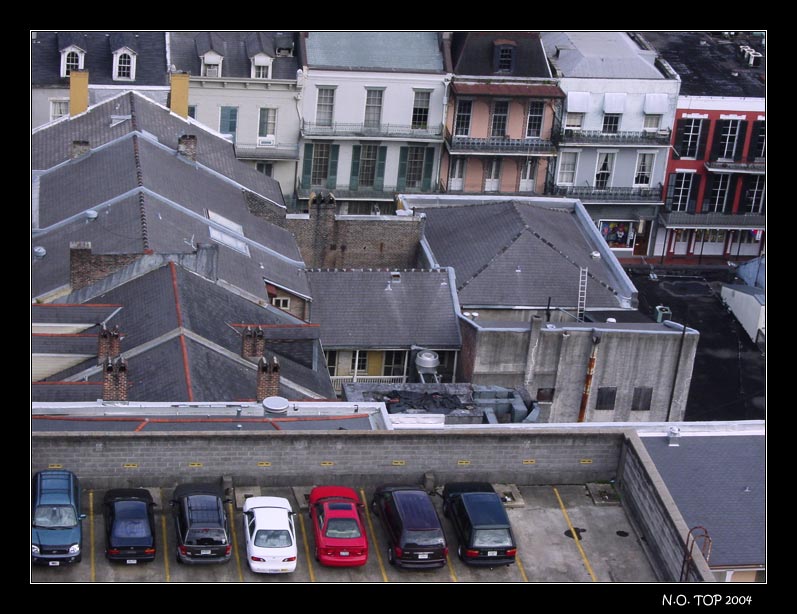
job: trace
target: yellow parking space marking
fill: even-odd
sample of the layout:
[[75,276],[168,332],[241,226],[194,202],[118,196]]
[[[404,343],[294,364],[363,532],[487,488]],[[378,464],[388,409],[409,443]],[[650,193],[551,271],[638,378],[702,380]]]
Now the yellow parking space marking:
[[587,571],[593,582],[598,582],[589,561],[581,544],[581,541],[571,522],[565,506],[556,487],[553,487],[553,490],[574,541],[579,551],[585,565]]
[[232,503],[228,503],[228,512],[230,521],[230,525],[232,537],[232,546],[236,562],[239,583],[244,581],[240,556],[238,549],[238,544],[236,528]]
[[382,577],[384,582],[389,582],[382,559],[378,541],[376,537],[365,494],[364,489],[360,489],[360,491],[364,507],[367,522],[370,529],[373,544]]
[[313,565],[311,558],[308,537],[307,532],[305,526],[303,514],[299,513],[298,515],[300,523],[300,526],[304,544],[305,558],[307,562],[310,580],[311,582],[315,582],[315,575]]
[[447,553],[446,558],[447,564],[449,572],[452,582],[458,582],[458,580],[453,567],[450,556]]
[[90,581],[95,583],[96,579],[95,550],[95,541],[94,518],[94,490],[89,490],[89,513],[90,535]]
[[[170,582],[170,577],[169,556],[167,540],[167,530],[166,513],[164,509],[161,514],[161,523],[163,546],[162,550],[164,562],[165,582]],[[163,490],[160,488],[160,497],[162,503],[163,499]]]
[[519,557],[517,555],[516,557],[516,562],[517,566],[522,578],[523,582],[528,583],[528,579],[525,570]]

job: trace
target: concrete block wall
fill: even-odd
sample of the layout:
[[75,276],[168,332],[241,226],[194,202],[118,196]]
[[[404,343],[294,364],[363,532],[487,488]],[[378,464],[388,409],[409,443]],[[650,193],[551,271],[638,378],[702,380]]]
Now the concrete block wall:
[[100,488],[151,485],[172,486],[183,481],[215,479],[223,475],[231,475],[236,483],[282,486],[339,483],[355,486],[373,486],[390,482],[418,484],[425,472],[434,472],[438,485],[452,480],[485,480],[493,482],[525,484],[579,484],[616,478],[623,436],[621,431],[598,429],[576,433],[558,429],[534,434],[503,428],[499,431],[452,432],[444,434],[432,431],[315,432],[307,431],[253,432],[68,433],[42,432],[32,435],[32,471],[38,471],[54,464],[75,472],[87,488]]
[[[671,582],[680,581],[687,536],[689,530],[637,433],[629,433],[623,445],[619,473],[616,484],[622,498],[622,504],[641,538],[649,559],[660,581]],[[714,581],[714,576],[700,552],[696,546],[693,552],[695,563],[689,574],[689,581]]]

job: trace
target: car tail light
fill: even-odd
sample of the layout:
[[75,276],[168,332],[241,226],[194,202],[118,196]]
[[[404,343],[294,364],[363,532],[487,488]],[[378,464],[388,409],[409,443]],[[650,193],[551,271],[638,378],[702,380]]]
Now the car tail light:
[[465,551],[465,556],[471,558],[473,558],[479,556],[479,550],[469,549]]
[[292,562],[296,561],[297,557],[295,556],[291,556],[293,557],[288,557],[283,559],[282,562]]
[[251,556],[251,560],[255,562],[265,562],[265,559],[255,556]]
[[403,549],[397,546],[395,547],[394,548],[395,554],[397,558],[402,558],[403,556]]
[[448,557],[449,553],[449,550],[447,546],[443,548],[443,555],[444,557]]
[[144,552],[145,554],[149,555],[153,555],[156,553],[156,549],[154,548],[146,548]]
[[337,554],[338,553],[336,549],[331,548],[327,548],[325,551],[326,556],[333,556]]
[[184,545],[180,545],[179,544],[178,549],[181,555],[186,556],[188,555],[188,550],[186,546]]
[[506,555],[509,556],[516,556],[517,552],[517,549],[515,548],[511,548],[506,550]]
[[225,556],[231,554],[231,545],[227,545],[225,551]]
[[118,555],[120,554],[120,550],[118,549],[108,549],[107,552],[107,554],[112,555]]

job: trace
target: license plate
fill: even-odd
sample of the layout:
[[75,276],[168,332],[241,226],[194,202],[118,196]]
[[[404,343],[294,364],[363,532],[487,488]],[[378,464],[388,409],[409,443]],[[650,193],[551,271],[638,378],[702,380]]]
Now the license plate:
[[60,565],[60,561],[49,561],[49,566],[58,566]]
[[418,556],[418,559],[427,559],[429,558],[429,554],[427,553],[420,553],[416,556]]
[[342,551],[338,554],[340,554],[340,556],[349,556],[350,553],[347,551]]
[[498,555],[498,552],[494,550],[487,552],[487,556],[493,557]]
[[126,559],[126,564],[130,565],[134,565],[137,564],[138,561],[134,559],[128,559],[127,561]]
[[208,549],[209,550],[200,550],[200,555],[211,555],[212,551]]

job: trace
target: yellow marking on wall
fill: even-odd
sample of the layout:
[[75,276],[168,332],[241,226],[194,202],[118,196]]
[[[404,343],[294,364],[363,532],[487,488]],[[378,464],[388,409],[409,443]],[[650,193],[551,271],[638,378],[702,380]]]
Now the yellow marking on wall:
[[466,466],[471,464],[471,461],[469,460],[458,460],[457,463],[457,465],[462,466]]
[[591,464],[593,463],[592,459],[581,459],[580,462],[580,464]]
[[379,544],[375,532],[364,490],[360,489],[361,496],[369,529],[372,537],[373,548],[376,554],[382,577],[384,582],[389,582],[382,559]]
[[536,464],[536,460],[534,459],[523,459],[522,464],[527,465],[531,465]]
[[303,539],[305,555],[305,559],[307,562],[310,580],[311,582],[315,582],[315,576],[309,548],[309,543],[303,515],[300,513],[296,515],[299,517],[301,531]]
[[334,466],[335,463],[332,461],[323,461],[319,465],[327,467]]
[[62,469],[64,465],[60,464],[49,464],[48,467],[48,469]]
[[267,461],[260,461],[262,462],[258,462],[257,465],[259,467],[271,467],[272,465],[272,463]]
[[393,466],[405,466],[406,462],[403,460],[393,460],[392,463]]
[[124,463],[123,466],[123,468],[130,469],[138,468],[139,465],[136,463]]
[[203,465],[203,463],[199,462],[192,462],[188,463],[189,468],[190,467],[202,467]]

